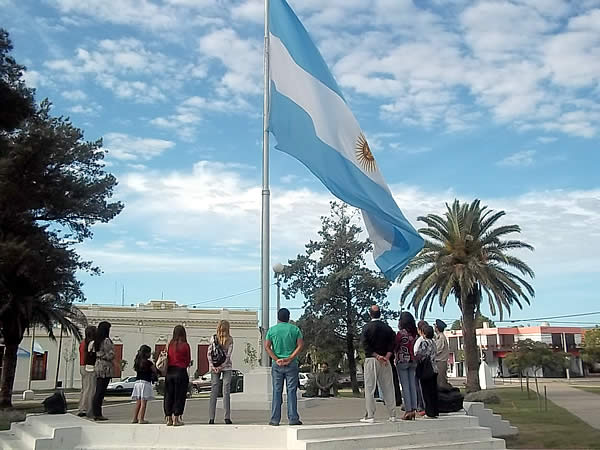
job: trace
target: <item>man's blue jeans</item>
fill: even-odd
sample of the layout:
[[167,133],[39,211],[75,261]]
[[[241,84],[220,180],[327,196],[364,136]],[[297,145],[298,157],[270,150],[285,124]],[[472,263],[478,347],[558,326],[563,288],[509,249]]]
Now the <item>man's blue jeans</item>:
[[298,362],[295,361],[286,366],[278,366],[274,361],[272,364],[272,382],[273,388],[272,413],[270,423],[279,424],[281,417],[281,410],[284,379],[287,389],[287,406],[288,422],[294,423],[299,421],[299,416],[297,410],[297,391],[299,383],[299,371]]

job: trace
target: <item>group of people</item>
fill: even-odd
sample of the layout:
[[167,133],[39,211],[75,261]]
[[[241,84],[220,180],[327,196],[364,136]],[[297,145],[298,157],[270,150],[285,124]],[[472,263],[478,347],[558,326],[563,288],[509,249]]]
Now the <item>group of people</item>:
[[[363,371],[365,388],[366,413],[361,422],[374,422],[376,406],[375,394],[377,389],[388,409],[390,421],[397,421],[396,409],[399,405],[395,389],[396,377],[401,387],[405,413],[401,419],[414,420],[418,414],[430,418],[438,417],[438,385],[448,385],[446,376],[448,353],[448,343],[443,333],[446,324],[437,319],[435,329],[424,320],[416,324],[413,315],[406,311],[401,313],[398,333],[381,320],[381,310],[374,304],[369,311],[371,321],[364,326],[361,339],[365,354]],[[136,355],[134,365],[137,379],[132,392],[132,399],[136,401],[132,422],[140,424],[148,423],[145,419],[147,402],[154,399],[152,384],[157,381],[159,374],[165,375],[165,389],[163,406],[166,426],[181,426],[189,387],[188,368],[192,365],[191,354],[184,326],[177,325],[163,353],[153,363],[151,347],[142,344]],[[278,312],[278,323],[269,329],[265,338],[265,350],[272,360],[271,368],[273,391],[270,425],[278,426],[280,422],[284,382],[287,390],[287,413],[289,425],[302,425],[297,408],[297,392],[299,385],[299,365],[298,356],[304,345],[302,331],[290,322],[290,311],[282,307]],[[110,322],[99,322],[98,327],[88,326],[80,348],[82,387],[79,416],[87,416],[96,421],[108,420],[102,413],[102,406],[108,385],[114,374],[114,345],[110,338]],[[233,342],[228,321],[220,320],[208,347],[207,356],[211,378],[211,392],[209,406],[209,423],[214,425],[217,399],[222,381],[223,403],[225,413],[224,422],[232,425],[230,400]],[[321,376],[319,380],[320,394],[328,396],[336,377]],[[322,367],[322,372],[327,375],[328,367]]]
[[[189,389],[188,369],[192,364],[190,347],[187,341],[186,329],[181,325],[176,325],[173,330],[172,338],[166,346],[163,358],[166,358],[165,370],[161,373],[153,361],[151,348],[145,344],[140,347],[135,358],[134,365],[136,380],[132,393],[132,400],[136,401],[134,408],[132,423],[146,424],[145,415],[148,401],[154,400],[153,383],[157,382],[160,374],[165,376],[165,388],[163,406],[166,426],[184,426],[182,418]],[[85,338],[80,345],[80,366],[82,386],[78,415],[98,421],[108,420],[101,411],[108,385],[114,374],[115,354],[114,345],[109,335],[111,326],[109,322],[99,322],[98,327],[88,326],[85,331]],[[230,406],[230,387],[232,375],[232,367],[233,339],[230,333],[230,323],[226,320],[220,320],[208,347],[207,354],[211,376],[211,393],[209,405],[209,423],[214,424],[221,377],[223,381],[223,400],[225,412],[225,424],[232,424]]]
[[365,354],[364,373],[366,412],[361,422],[374,423],[376,406],[375,393],[378,389],[389,412],[389,420],[393,422],[397,420],[397,405],[395,387],[396,375],[401,386],[405,414],[399,419],[406,420],[414,420],[418,415],[433,419],[439,417],[438,404],[438,386],[451,388],[447,380],[448,342],[443,332],[446,326],[444,322],[438,319],[435,324],[435,329],[425,321],[420,321],[417,325],[411,313],[407,311],[401,313],[398,332],[394,332],[390,326],[381,320],[381,311],[377,305],[373,305],[369,311],[371,321],[364,326],[361,339]]

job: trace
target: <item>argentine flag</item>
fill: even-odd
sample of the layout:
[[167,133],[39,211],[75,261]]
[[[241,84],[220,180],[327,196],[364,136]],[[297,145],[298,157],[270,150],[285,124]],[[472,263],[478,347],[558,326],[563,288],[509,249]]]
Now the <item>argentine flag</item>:
[[394,280],[406,265],[423,248],[423,240],[403,215],[384,180],[366,139],[325,62],[303,26],[285,0],[270,0],[269,13],[270,28],[269,51],[271,90],[269,118],[269,129],[277,140],[276,148],[294,157],[307,166],[336,197],[361,210],[369,236],[374,246],[374,256],[375,262],[387,279]]

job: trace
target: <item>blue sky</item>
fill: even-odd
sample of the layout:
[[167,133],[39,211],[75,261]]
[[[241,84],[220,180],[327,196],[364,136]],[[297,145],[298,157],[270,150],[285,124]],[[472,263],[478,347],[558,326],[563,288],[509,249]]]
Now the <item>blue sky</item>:
[[[365,132],[382,171],[404,213],[416,225],[417,215],[443,212],[445,201],[480,199],[492,208],[507,210],[508,222],[521,224],[524,238],[537,248],[534,254],[523,255],[536,270],[534,305],[511,315],[519,319],[598,310],[597,280],[600,272],[600,146],[600,1],[524,0],[500,1],[298,0],[290,1],[323,54]],[[10,32],[18,61],[27,65],[26,80],[37,89],[38,99],[51,98],[55,114],[69,115],[90,140],[102,137],[109,152],[105,163],[120,181],[115,197],[127,204],[123,213],[110,224],[95,227],[95,238],[79,248],[83,256],[93,259],[105,271],[101,277],[82,276],[89,302],[120,304],[123,285],[127,305],[162,297],[192,304],[257,288],[259,281],[260,188],[262,88],[262,0],[121,0],[117,3],[100,0],[0,0],[3,26]],[[272,152],[272,261],[284,261],[303,251],[303,245],[314,236],[332,198],[300,163],[277,151]],[[243,295],[199,305],[257,308],[260,302],[258,290]],[[457,308],[449,305],[444,312],[435,307],[433,316],[457,318]],[[389,301],[396,306],[401,287],[391,288]],[[296,309],[303,303],[298,299],[284,303]],[[597,315],[581,322],[599,320]]]

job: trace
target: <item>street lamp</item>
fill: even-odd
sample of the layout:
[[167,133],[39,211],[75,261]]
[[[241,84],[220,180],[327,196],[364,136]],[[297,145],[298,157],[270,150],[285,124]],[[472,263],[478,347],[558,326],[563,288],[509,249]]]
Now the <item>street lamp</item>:
[[281,275],[283,274],[284,268],[283,264],[279,263],[277,263],[273,265],[273,270],[275,274],[277,289],[277,312],[279,312],[281,306],[280,302],[281,290]]

